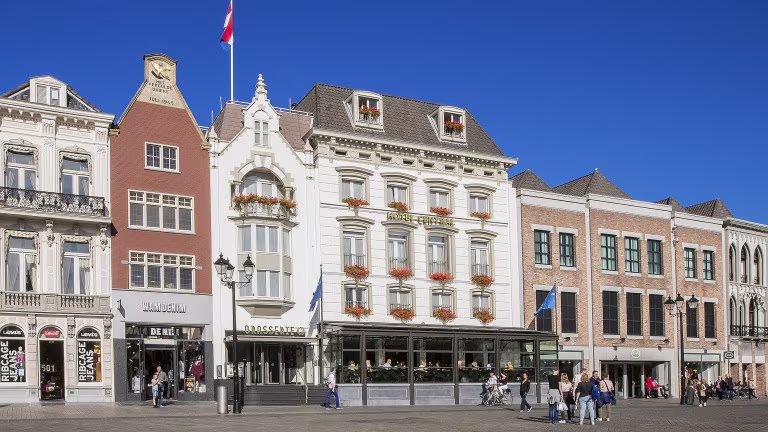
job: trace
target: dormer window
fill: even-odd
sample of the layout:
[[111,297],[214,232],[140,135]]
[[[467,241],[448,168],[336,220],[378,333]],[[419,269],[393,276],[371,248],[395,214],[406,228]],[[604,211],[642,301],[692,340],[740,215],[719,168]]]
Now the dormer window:
[[36,94],[35,101],[38,103],[46,104],[54,106],[61,106],[61,90],[59,87],[37,84],[35,88],[36,90]]
[[444,133],[451,136],[455,136],[459,137],[463,136],[464,128],[464,117],[463,115],[451,112],[445,112],[443,116],[443,129]]
[[354,125],[360,127],[379,129],[383,129],[383,100],[381,96],[373,93],[365,92],[355,92],[350,98],[347,103],[350,110]]
[[433,115],[433,119],[440,138],[444,140],[457,141],[466,141],[466,115],[465,111],[458,108],[448,107],[440,107],[437,112]]

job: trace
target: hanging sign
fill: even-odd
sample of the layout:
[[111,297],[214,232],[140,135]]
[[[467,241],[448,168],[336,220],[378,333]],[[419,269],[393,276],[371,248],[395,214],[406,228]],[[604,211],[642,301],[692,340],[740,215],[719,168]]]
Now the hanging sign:
[[431,225],[454,226],[454,220],[451,218],[439,216],[419,215],[415,215],[410,213],[396,212],[387,212],[387,220],[396,220],[414,223],[421,225]]

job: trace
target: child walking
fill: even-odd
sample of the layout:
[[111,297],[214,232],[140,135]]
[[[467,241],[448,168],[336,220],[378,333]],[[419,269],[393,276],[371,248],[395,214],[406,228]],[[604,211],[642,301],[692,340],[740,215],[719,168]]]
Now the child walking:
[[151,383],[152,397],[153,407],[157,408],[158,394],[158,374],[156,373],[152,375]]

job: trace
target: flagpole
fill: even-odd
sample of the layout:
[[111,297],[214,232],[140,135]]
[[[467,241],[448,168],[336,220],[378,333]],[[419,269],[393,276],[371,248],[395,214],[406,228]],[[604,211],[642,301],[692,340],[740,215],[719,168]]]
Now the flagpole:
[[[234,102],[234,43],[235,45],[234,38],[234,24],[232,21],[232,29],[233,29],[231,38],[230,53],[230,101]],[[233,6],[234,0],[231,0],[231,5],[232,13],[230,19],[234,21],[234,8]]]

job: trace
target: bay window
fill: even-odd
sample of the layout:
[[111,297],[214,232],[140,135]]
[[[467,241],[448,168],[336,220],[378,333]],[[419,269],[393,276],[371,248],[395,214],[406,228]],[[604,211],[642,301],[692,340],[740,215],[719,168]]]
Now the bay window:
[[255,224],[256,252],[278,253],[278,227],[274,226],[256,225]]

